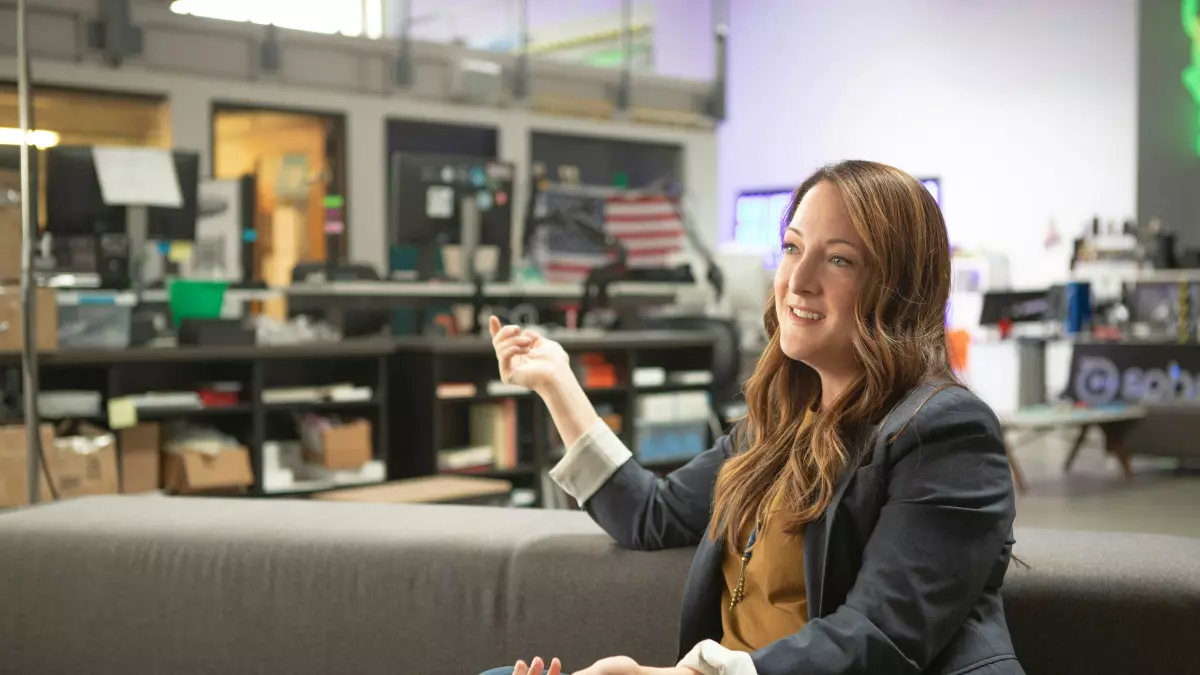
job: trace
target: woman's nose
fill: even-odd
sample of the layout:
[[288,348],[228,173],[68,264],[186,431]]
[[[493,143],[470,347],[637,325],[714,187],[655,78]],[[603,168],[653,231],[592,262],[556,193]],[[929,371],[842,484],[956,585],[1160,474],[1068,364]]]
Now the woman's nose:
[[789,278],[789,292],[796,295],[811,295],[819,291],[817,276],[817,266],[814,258],[805,254],[796,262]]

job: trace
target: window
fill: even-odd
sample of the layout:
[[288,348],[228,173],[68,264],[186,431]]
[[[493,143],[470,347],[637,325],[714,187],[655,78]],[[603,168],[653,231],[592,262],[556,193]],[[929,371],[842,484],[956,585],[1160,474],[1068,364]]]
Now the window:
[[172,12],[206,18],[245,22],[319,33],[378,38],[383,35],[383,0],[175,0],[171,5]]

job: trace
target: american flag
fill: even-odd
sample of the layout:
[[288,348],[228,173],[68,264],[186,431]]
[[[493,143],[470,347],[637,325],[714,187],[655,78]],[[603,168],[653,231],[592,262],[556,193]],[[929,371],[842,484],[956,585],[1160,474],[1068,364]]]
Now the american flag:
[[[601,224],[603,229],[618,239],[627,251],[627,264],[631,267],[666,267],[674,255],[683,251],[685,238],[683,225],[674,205],[667,196],[643,196],[621,195],[592,198],[549,194],[543,195],[545,208],[563,207],[568,203],[583,210],[592,222]],[[583,281],[591,270],[613,260],[602,245],[572,227],[543,227],[536,233],[531,254],[547,281],[579,283]]]

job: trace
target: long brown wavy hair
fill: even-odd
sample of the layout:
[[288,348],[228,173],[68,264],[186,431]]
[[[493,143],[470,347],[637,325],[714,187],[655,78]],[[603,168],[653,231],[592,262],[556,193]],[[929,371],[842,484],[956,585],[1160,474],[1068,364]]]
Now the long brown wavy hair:
[[803,197],[818,183],[826,182],[838,188],[851,220],[866,246],[866,276],[856,306],[852,343],[861,372],[858,378],[829,405],[813,413],[811,424],[802,425],[805,416],[821,400],[821,382],[814,369],[783,354],[773,291],[768,300],[763,322],[770,340],[744,390],[748,413],[734,441],[743,450],[726,462],[717,479],[711,534],[736,549],[739,536],[755,520],[766,496],[779,489],[786,531],[796,534],[828,508],[837,477],[852,458],[845,439],[855,430],[877,421],[897,398],[924,381],[954,382],[946,344],[945,315],[950,288],[951,264],[947,231],[937,202],[917,180],[896,168],[867,161],[849,161],[822,167],[795,190],[781,228],[790,223]]

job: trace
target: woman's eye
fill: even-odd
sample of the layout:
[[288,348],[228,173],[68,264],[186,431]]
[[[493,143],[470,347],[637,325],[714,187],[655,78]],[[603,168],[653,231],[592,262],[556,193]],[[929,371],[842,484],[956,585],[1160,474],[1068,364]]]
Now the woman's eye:
[[833,264],[840,267],[847,267],[851,265],[851,261],[841,256],[835,255],[830,259]]
[[782,251],[786,254],[790,255],[795,253],[799,250],[797,246],[793,244],[785,242],[782,247]]

